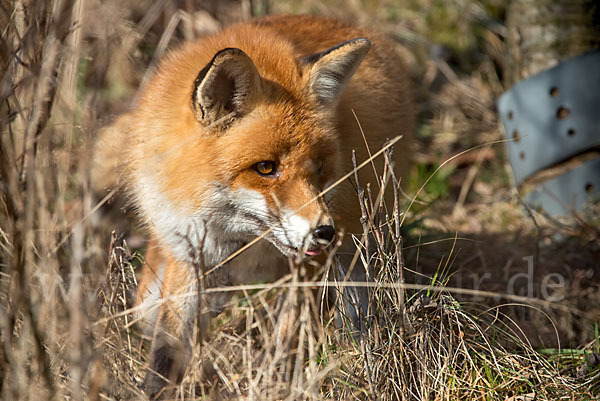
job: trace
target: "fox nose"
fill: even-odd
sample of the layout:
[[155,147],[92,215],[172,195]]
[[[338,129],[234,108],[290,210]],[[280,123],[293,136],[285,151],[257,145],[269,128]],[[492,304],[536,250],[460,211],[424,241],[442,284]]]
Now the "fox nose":
[[314,230],[313,234],[314,238],[318,240],[322,240],[327,242],[331,242],[334,238],[335,234],[335,230],[333,226],[329,225],[320,225]]

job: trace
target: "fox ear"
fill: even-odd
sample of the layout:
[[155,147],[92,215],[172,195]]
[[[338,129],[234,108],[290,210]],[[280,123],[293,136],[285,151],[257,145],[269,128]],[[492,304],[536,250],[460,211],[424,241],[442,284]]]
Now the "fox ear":
[[309,79],[309,90],[313,93],[317,100],[321,105],[330,106],[336,105],[344,88],[370,49],[371,44],[369,40],[365,38],[357,38],[342,43],[323,52],[302,58],[301,61],[306,64],[311,65]]
[[252,109],[260,92],[260,76],[253,62],[248,55],[238,48],[227,48],[218,52],[208,64],[200,72],[194,82],[194,87],[192,95],[192,107],[197,120],[204,125],[226,125],[236,118],[243,116]]

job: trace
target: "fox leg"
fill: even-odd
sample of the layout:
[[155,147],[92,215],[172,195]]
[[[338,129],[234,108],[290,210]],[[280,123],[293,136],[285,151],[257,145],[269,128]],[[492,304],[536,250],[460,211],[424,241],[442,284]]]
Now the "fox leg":
[[[372,261],[366,261],[366,255],[359,255],[355,259],[356,247],[351,241],[346,241],[340,248],[336,256],[333,261],[332,272],[334,277],[341,282],[338,287],[333,289],[333,297],[337,311],[336,316],[336,325],[340,328],[347,329],[352,336],[355,337],[362,335],[368,326],[373,314],[372,290],[368,285],[362,286],[348,285],[344,285],[342,281],[347,281],[351,283],[364,282],[366,283],[374,281]],[[370,249],[372,255],[375,249]]]
[[190,358],[192,347],[197,333],[204,334],[208,329],[210,316],[205,307],[200,310],[197,280],[197,276],[191,268],[172,259],[167,259],[167,265],[165,270],[159,309],[157,318],[154,328],[149,366],[145,380],[145,389],[152,398],[159,395],[160,390],[170,383],[178,383],[182,378]]
[[170,383],[176,383],[180,381],[186,368],[190,353],[190,348],[184,339],[179,337],[175,334],[169,331],[174,327],[165,328],[173,325],[166,323],[172,321],[175,314],[162,309],[159,313],[155,328],[150,356],[150,363],[146,374],[144,388],[152,400],[161,396],[161,390]]

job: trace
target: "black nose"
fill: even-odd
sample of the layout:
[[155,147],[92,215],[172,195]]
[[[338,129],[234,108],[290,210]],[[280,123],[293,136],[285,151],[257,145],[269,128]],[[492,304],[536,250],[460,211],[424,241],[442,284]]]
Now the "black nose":
[[334,239],[335,234],[335,230],[333,226],[329,225],[321,225],[316,228],[313,234],[316,239],[325,241],[330,242]]

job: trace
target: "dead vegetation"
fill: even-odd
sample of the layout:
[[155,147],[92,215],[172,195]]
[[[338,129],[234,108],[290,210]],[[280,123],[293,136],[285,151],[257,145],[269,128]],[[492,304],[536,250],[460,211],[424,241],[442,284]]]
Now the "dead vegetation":
[[[142,383],[150,344],[136,330],[130,308],[143,249],[134,223],[116,224],[97,212],[109,199],[95,200],[90,190],[90,150],[97,129],[127,106],[159,57],[178,42],[211,32],[225,24],[265,12],[316,12],[377,24],[404,44],[413,67],[422,117],[416,161],[406,203],[402,194],[398,205],[388,205],[387,213],[376,211],[368,188],[364,188],[365,224],[376,252],[370,255],[361,247],[357,269],[368,260],[373,268],[372,313],[364,322],[362,336],[335,324],[320,290],[326,285],[341,290],[334,259],[315,277],[306,277],[300,261],[292,261],[291,274],[276,283],[243,287],[233,306],[215,320],[211,340],[198,344],[183,382],[173,390],[178,399],[344,399],[408,400],[435,399],[496,400],[597,399],[600,389],[598,322],[600,318],[598,279],[600,252],[597,209],[564,223],[521,208],[505,171],[501,144],[489,144],[500,139],[492,101],[503,89],[497,72],[502,59],[502,28],[499,22],[486,24],[483,35],[471,30],[494,2],[458,2],[449,6],[421,0],[405,6],[368,2],[342,7],[335,1],[294,2],[216,1],[47,1],[0,1],[1,47],[0,122],[0,395],[6,400],[71,399],[110,400],[144,398]],[[541,284],[550,273],[561,274],[565,285],[552,287],[548,295],[560,301],[544,301]],[[445,28],[441,17],[465,21],[456,32]],[[509,282],[516,274],[529,274],[528,256],[532,262],[531,281]],[[436,173],[435,169],[458,152],[488,143],[451,161]],[[428,180],[409,210],[408,203]],[[463,56],[479,46],[477,57]]]

